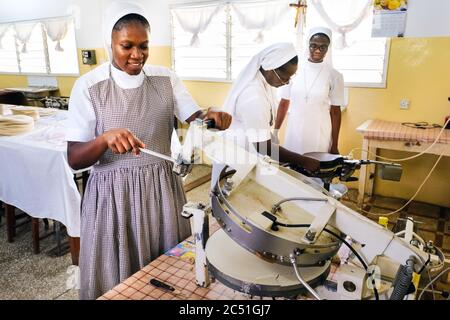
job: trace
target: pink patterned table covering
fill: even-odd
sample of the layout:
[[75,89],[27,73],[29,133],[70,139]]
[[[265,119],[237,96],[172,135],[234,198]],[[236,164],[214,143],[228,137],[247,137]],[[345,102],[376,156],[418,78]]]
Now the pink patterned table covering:
[[[380,120],[372,120],[370,124],[365,128],[360,130],[363,134],[364,138],[369,139],[379,140],[412,141],[427,142],[431,143],[435,140],[442,128],[422,129],[409,127],[401,124],[402,123]],[[439,139],[437,143],[450,144],[450,130],[446,128]]]

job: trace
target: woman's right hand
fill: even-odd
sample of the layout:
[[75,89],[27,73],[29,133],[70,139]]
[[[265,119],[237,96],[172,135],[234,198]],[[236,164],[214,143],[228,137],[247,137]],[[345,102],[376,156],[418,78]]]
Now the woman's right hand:
[[128,129],[121,128],[119,129],[114,129],[107,131],[103,133],[102,138],[108,149],[111,149],[114,154],[124,154],[128,152],[132,152],[136,155],[140,154],[139,148],[145,148],[145,144],[139,139],[131,133]]
[[303,156],[301,166],[307,170],[311,173],[314,173],[320,169],[320,161],[316,159],[305,156]]

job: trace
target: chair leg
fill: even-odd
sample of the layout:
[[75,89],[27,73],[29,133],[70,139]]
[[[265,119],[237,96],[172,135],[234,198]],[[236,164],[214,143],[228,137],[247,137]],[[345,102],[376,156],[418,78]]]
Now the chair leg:
[[49,228],[49,220],[47,218],[43,218],[44,226],[45,230],[48,230]]
[[70,237],[69,235],[70,253],[71,251],[72,264],[78,266],[79,262],[80,241],[80,238],[78,237]]
[[32,218],[32,235],[33,251],[36,255],[37,254],[40,252],[40,248],[39,225],[39,218]]
[[15,234],[15,207],[11,205],[5,203],[5,220],[7,232],[7,240],[9,243],[13,242]]
[[61,256],[61,251],[62,253],[61,246],[61,223],[58,221],[54,220],[55,229],[55,233],[57,245],[57,255],[60,256]]

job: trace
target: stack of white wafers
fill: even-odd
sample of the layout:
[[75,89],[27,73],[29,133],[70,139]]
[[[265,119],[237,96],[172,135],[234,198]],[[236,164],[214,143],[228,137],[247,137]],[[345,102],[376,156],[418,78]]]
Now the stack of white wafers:
[[24,115],[32,117],[34,120],[38,120],[40,116],[39,113],[39,112],[36,107],[16,106],[12,107],[10,109],[13,115]]
[[32,117],[25,115],[8,115],[6,116],[0,116],[0,135],[9,136],[15,135],[23,133],[30,131],[34,128],[34,121]]
[[45,108],[39,107],[41,108],[37,108],[40,116],[43,117],[53,115],[57,113],[57,109],[51,108]]

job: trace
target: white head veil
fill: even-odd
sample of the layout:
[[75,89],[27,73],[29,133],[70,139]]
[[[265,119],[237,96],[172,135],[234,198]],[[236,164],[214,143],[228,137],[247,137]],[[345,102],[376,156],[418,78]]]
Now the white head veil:
[[312,37],[317,34],[323,34],[327,35],[330,41],[330,44],[327,51],[325,56],[323,62],[331,66],[333,65],[332,60],[332,30],[328,28],[324,27],[315,27],[310,29],[309,34],[307,38],[307,42],[305,46],[305,50],[304,55],[306,60],[309,59],[310,54],[309,47],[309,43]]
[[113,28],[119,19],[129,14],[138,14],[142,16],[148,20],[145,10],[139,4],[132,2],[127,2],[117,1],[110,4],[105,11],[103,18],[103,39],[106,50],[110,61],[112,61],[111,37]]
[[242,91],[255,77],[259,71],[261,66],[264,70],[271,70],[279,68],[297,55],[297,52],[292,43],[276,43],[264,49],[254,56],[239,74],[232,87],[223,106],[223,110],[234,116],[235,114],[235,108],[237,99]]

